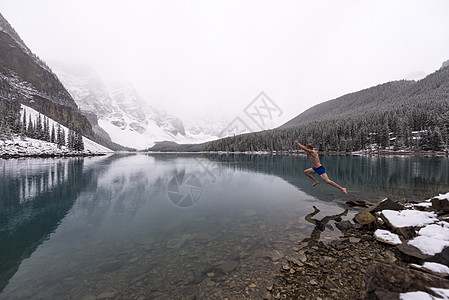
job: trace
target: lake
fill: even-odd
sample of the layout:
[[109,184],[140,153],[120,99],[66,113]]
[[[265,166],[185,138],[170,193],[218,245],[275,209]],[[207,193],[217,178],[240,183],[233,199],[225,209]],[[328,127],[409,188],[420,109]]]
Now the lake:
[[[322,182],[315,188],[302,171],[311,166],[306,156],[166,154],[117,154],[108,156],[84,158],[31,158],[0,160],[0,299],[141,299],[218,298],[241,295],[260,298],[288,257],[293,256],[296,243],[308,237],[316,226],[303,218],[317,207],[322,211],[315,218],[343,212],[347,200],[342,192]],[[322,156],[321,160],[330,178],[348,189],[349,199],[375,202],[383,198],[420,200],[449,191],[449,176],[448,157],[402,157]],[[325,241],[339,235],[339,231],[333,227],[322,232],[320,239]],[[350,211],[346,218],[351,219],[355,211]]]

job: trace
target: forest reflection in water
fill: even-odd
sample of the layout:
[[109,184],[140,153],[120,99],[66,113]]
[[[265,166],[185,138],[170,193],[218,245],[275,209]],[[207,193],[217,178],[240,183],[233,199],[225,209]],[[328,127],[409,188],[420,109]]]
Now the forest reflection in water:
[[[449,188],[449,159],[445,157],[403,156],[369,156],[335,155],[333,156],[320,156],[321,162],[326,168],[326,172],[330,178],[342,186],[348,188],[351,199],[357,198],[370,202],[375,202],[382,198],[389,197],[393,199],[405,198],[411,200],[420,200],[442,193],[446,193]],[[276,175],[309,194],[323,200],[331,201],[340,198],[340,191],[324,184],[312,188],[312,181],[302,174],[304,170],[312,166],[306,155],[244,155],[240,154],[234,155],[218,155],[206,154],[209,170],[214,170],[215,174],[220,174],[221,169],[248,170],[254,172]]]

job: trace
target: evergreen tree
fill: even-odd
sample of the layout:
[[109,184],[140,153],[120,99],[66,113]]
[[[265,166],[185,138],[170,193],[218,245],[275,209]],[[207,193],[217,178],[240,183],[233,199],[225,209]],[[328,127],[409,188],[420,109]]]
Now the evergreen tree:
[[74,138],[75,138],[73,129],[73,125],[72,123],[69,127],[67,142],[67,145],[70,150],[74,150],[75,149],[75,145]]
[[46,116],[44,119],[43,134],[43,139],[48,142],[50,141],[50,131],[49,120]]
[[439,128],[437,127],[431,132],[430,137],[430,142],[431,150],[435,151],[439,151],[442,149],[443,143],[442,136]]
[[31,115],[29,115],[29,118],[27,130],[27,136],[31,138],[34,138],[34,128],[33,123],[31,117]]
[[39,112],[39,114],[36,119],[35,134],[35,138],[41,140],[43,139],[43,130],[41,114]]
[[26,132],[27,125],[26,116],[26,111],[24,108],[23,115],[23,119],[22,123],[23,127],[23,131]]
[[63,131],[60,125],[58,124],[57,123],[56,136],[56,144],[58,145],[58,149],[59,148],[65,144],[65,137],[63,135]]
[[62,146],[66,146],[66,137],[65,130],[63,129],[61,130],[61,134],[60,145]]
[[50,142],[54,143],[56,142],[55,129],[54,123],[53,122],[50,136]]
[[84,151],[84,146],[83,137],[81,131],[79,127],[77,127],[75,133],[75,150],[80,151]]
[[27,126],[26,115],[26,111],[24,108],[23,113],[23,117],[22,121],[21,134],[22,136],[26,136],[27,132]]

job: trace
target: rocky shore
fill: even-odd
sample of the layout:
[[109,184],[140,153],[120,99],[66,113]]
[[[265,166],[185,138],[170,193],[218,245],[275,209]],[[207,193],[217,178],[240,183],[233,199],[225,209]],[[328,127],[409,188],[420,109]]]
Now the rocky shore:
[[[273,285],[268,286],[263,299],[443,299],[449,299],[449,246],[449,222],[449,193],[419,203],[410,203],[404,200],[395,202],[387,198],[370,207],[361,201],[349,201],[348,205],[360,210],[351,221],[340,218],[348,213],[345,211],[338,215],[326,217],[318,220],[312,217],[319,212],[317,208],[305,218],[316,223],[316,227],[309,238],[302,241],[294,248],[296,253],[287,263],[281,267],[280,274]],[[321,232],[330,226],[331,221],[344,235],[328,243],[324,243],[320,239]]]

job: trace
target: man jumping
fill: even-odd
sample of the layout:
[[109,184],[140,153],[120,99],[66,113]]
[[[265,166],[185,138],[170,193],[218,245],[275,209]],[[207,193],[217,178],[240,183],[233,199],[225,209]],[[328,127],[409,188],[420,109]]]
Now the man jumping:
[[348,196],[347,189],[340,186],[336,183],[335,182],[330,180],[325,172],[325,168],[321,165],[317,152],[313,149],[313,145],[309,143],[305,146],[304,146],[297,141],[295,141],[299,146],[302,149],[307,152],[309,158],[313,165],[313,167],[308,169],[304,170],[305,175],[312,179],[314,182],[312,186],[316,186],[320,182],[312,176],[313,173],[317,173],[324,181],[326,183],[335,187],[339,189],[347,196]]

